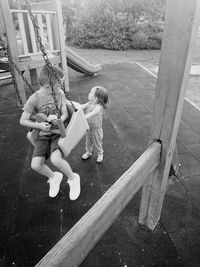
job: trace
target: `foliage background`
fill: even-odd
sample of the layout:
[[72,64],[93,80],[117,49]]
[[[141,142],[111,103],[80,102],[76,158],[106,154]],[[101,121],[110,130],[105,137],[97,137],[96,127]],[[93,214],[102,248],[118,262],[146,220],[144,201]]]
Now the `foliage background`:
[[63,0],[62,2],[64,19],[66,27],[66,40],[68,44],[74,45],[83,48],[96,48],[116,50],[139,49],[160,49],[162,40],[163,24],[165,8],[165,0],[87,0]]
[[[62,4],[63,17],[65,26],[66,40],[68,45],[76,46],[82,48],[94,48],[116,50],[141,49],[160,49],[162,40],[163,24],[165,9],[165,0],[61,0]],[[22,4],[24,0],[9,0],[11,8],[16,8]],[[28,0],[31,2],[39,2],[45,0]]]

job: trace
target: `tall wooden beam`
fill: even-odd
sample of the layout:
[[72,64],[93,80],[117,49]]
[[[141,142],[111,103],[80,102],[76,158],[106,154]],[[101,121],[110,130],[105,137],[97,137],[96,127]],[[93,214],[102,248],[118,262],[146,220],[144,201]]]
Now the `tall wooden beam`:
[[61,1],[59,0],[55,1],[53,1],[54,6],[55,4],[55,8],[57,19],[57,25],[59,40],[60,51],[61,63],[65,78],[64,83],[66,92],[67,91],[69,91],[69,80],[68,75],[67,60],[66,49],[65,40],[64,35],[65,37],[64,30],[63,19]]
[[130,201],[138,190],[139,190],[150,173],[158,166],[160,157],[161,145],[155,142],[150,146],[131,167],[121,176],[101,198],[75,225],[46,255],[35,267],[56,267],[75,267],[79,265],[94,246]]
[[3,37],[5,32],[5,28],[3,18],[2,10],[1,9],[1,5],[0,8],[0,37]]
[[[19,59],[18,54],[16,38],[16,35],[13,22],[12,14],[11,14],[9,6],[8,1],[6,1],[0,0],[0,7],[3,18],[4,28],[5,26],[6,35],[10,53],[12,58],[12,59],[18,67],[20,69]],[[21,101],[22,99],[23,105],[26,101],[26,95],[25,90],[24,83],[21,78],[18,74],[16,70],[14,68],[14,73],[16,81],[18,86],[18,90],[20,95]]]
[[194,48],[198,30],[200,18],[200,0],[167,0],[166,15],[160,60],[154,106],[152,126],[151,136],[151,140],[159,140],[162,144],[162,150],[161,161],[158,168],[149,179],[148,179],[143,188],[139,218],[139,223],[147,226],[151,229],[155,228],[160,217],[164,197],[171,163],[172,159],[178,130],[182,111],[187,80],[188,80],[191,64],[193,47]]

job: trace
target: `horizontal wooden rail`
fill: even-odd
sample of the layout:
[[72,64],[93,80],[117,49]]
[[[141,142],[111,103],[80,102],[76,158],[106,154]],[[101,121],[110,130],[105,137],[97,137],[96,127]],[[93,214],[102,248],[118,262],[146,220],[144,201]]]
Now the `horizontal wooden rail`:
[[125,172],[95,204],[74,226],[44,257],[36,266],[39,267],[53,266],[66,267],[74,267],[79,265],[94,246],[130,201],[137,192],[143,185],[148,176],[156,169],[159,164],[160,159],[161,145],[158,143],[154,143],[148,147],[148,148],[132,166]]
[[[42,11],[38,10],[32,10],[32,13],[35,14],[53,14],[57,13],[53,11],[48,11],[40,10]],[[28,10],[13,9],[11,9],[9,10],[13,13],[28,13]]]
[[[42,52],[38,51],[40,52],[30,53],[25,54],[27,55],[19,55],[19,58],[22,62],[24,57],[26,59],[28,60],[28,57],[40,56],[41,55],[42,57]],[[54,54],[59,55],[60,51],[61,50],[56,49],[58,50],[46,50],[48,56],[52,54]],[[0,60],[1,62],[1,57]]]

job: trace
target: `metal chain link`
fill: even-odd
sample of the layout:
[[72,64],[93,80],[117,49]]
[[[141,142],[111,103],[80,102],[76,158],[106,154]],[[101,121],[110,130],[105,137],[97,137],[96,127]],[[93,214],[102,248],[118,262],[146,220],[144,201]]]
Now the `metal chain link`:
[[46,50],[43,44],[42,45],[42,40],[39,33],[39,27],[32,12],[30,4],[28,1],[29,0],[25,0],[25,6],[29,13],[34,29],[36,36],[37,41],[39,45],[40,50],[42,53],[43,59],[44,59],[47,70],[50,83],[54,100],[58,115],[60,116],[60,112],[58,107],[58,103],[56,97],[55,92],[53,88],[52,75],[53,74],[59,84],[61,88],[65,94],[65,96],[70,102],[75,111],[76,109],[73,103],[65,89],[61,81],[57,75],[55,70],[54,70],[53,66],[50,61],[47,54]]
[[28,82],[26,78],[23,75],[21,71],[18,67],[17,65],[12,59],[10,52],[9,53],[8,48],[5,43],[3,39],[0,36],[0,44],[3,48],[3,52],[5,56],[8,60],[8,62],[9,66],[10,66],[14,67],[17,72],[22,79],[25,83],[31,92],[34,93],[35,91]]

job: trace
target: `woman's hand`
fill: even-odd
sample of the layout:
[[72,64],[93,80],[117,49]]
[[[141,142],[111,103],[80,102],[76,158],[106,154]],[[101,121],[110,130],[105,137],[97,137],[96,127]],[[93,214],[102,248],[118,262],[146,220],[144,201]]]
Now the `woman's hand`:
[[57,125],[57,116],[55,115],[49,115],[47,119],[47,121],[51,123],[53,125]]
[[42,131],[49,132],[51,128],[51,125],[47,122],[41,122],[40,124],[40,128]]

